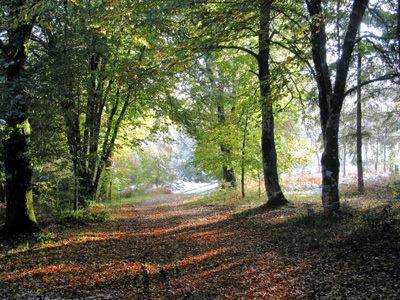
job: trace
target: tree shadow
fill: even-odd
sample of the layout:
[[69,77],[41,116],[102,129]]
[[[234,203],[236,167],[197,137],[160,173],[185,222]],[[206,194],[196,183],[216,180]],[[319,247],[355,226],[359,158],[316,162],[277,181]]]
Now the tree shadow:
[[[3,285],[0,298],[6,298],[19,291],[21,299],[30,297],[112,299],[190,299],[251,298],[262,299],[283,298],[288,299],[302,296],[308,299],[328,299],[334,297],[341,299],[374,294],[366,287],[380,285],[385,287],[385,295],[391,299],[395,290],[399,267],[399,234],[394,231],[378,241],[366,228],[361,226],[357,230],[349,231],[349,223],[357,217],[350,216],[326,220],[319,213],[305,210],[301,215],[295,206],[272,210],[257,208],[233,216],[225,215],[214,209],[199,210],[177,206],[170,206],[156,210],[131,206],[124,217],[112,220],[106,224],[98,224],[81,228],[61,243],[53,243],[41,248],[18,252],[1,258],[0,273]],[[366,237],[362,244],[357,237],[362,234]],[[368,262],[374,266],[368,270]],[[154,219],[148,214],[155,213]],[[349,243],[352,238],[356,243]]]

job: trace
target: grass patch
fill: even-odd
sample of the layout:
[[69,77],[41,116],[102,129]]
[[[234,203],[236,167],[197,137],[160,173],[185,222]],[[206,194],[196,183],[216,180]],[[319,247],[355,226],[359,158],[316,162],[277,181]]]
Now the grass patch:
[[[220,189],[208,194],[195,196],[185,202],[186,205],[193,206],[214,206],[221,209],[231,210],[236,213],[242,212],[248,209],[252,209],[264,205],[267,201],[267,196],[265,192],[259,193],[257,188],[247,190],[245,198],[242,198],[240,190],[230,189],[226,190]],[[317,205],[320,201],[320,194],[298,193],[300,194],[292,194],[288,195],[288,200],[292,203],[308,203],[311,205]]]
[[89,223],[98,223],[106,221],[109,217],[109,212],[105,209],[104,205],[93,202],[90,202],[88,208],[72,212],[67,212],[61,215],[61,221],[65,223],[71,223],[75,224],[82,225]]
[[139,203],[149,199],[155,196],[156,195],[150,194],[139,194],[132,197],[125,198],[121,197],[118,198],[108,202],[100,203],[106,208],[117,208],[125,205],[129,205]]
[[261,198],[258,198],[258,193],[253,193],[243,199],[241,195],[239,190],[231,189],[223,190],[225,189],[219,189],[211,193],[202,195],[195,196],[184,202],[186,205],[193,206],[212,206],[217,207],[224,210],[229,210],[237,212],[250,208],[257,206],[262,205],[265,200],[265,195],[262,195]]

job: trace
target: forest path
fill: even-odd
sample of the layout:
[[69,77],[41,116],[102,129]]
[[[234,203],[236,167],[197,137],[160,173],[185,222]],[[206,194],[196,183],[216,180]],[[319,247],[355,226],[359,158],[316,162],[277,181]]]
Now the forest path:
[[[110,210],[112,218],[107,222],[68,227],[64,224],[52,225],[45,229],[51,239],[39,247],[27,250],[19,249],[0,255],[0,299],[296,299],[301,296],[306,299],[365,299],[365,295],[384,295],[384,299],[394,299],[399,274],[393,266],[399,263],[392,251],[385,253],[367,250],[361,246],[350,248],[339,248],[336,239],[326,248],[318,238],[319,224],[303,224],[301,220],[289,218],[294,216],[298,207],[294,206],[272,211],[253,210],[241,215],[233,215],[228,211],[210,206],[204,207],[187,205],[188,196],[171,195],[163,197],[155,197],[140,203],[120,207]],[[388,266],[392,268],[381,276],[383,268]],[[392,261],[383,262],[393,256]]]

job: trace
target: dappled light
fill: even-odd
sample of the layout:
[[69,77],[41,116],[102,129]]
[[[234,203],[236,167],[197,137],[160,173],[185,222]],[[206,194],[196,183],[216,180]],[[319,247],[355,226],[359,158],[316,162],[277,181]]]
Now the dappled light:
[[[0,274],[3,286],[0,297],[6,299],[12,295],[17,299],[39,299],[44,296],[53,299],[85,298],[90,299],[295,299],[301,296],[308,298],[316,291],[324,299],[339,295],[364,295],[367,282],[377,281],[385,285],[385,293],[389,298],[395,295],[394,285],[400,269],[396,269],[396,245],[383,250],[379,244],[387,241],[378,242],[379,255],[372,246],[367,252],[362,245],[364,241],[354,236],[346,236],[345,232],[329,231],[329,225],[346,226],[346,221],[340,219],[329,221],[317,216],[311,208],[312,204],[293,204],[289,207],[275,210],[250,210],[242,214],[236,214],[210,206],[206,207],[187,205],[181,200],[174,200],[172,194],[168,200],[150,199],[144,202],[111,209],[112,215],[109,221],[72,227],[64,231],[55,223],[45,230],[53,232],[51,238],[34,247],[9,250],[3,248],[0,258]],[[366,270],[375,271],[379,266],[386,275],[374,276]],[[364,265],[370,256],[374,262],[369,268]],[[357,247],[349,247],[350,240],[357,240]],[[338,255],[349,255],[349,259],[337,260]],[[331,287],[329,291],[319,285],[319,281]],[[359,281],[364,281],[360,289],[356,286]],[[389,279],[389,274],[395,277]]]
[[267,0],[209,1],[175,0],[166,1],[9,0],[0,2],[0,206],[0,300],[118,299],[400,299],[400,159],[399,152],[400,116],[399,112],[400,0],[298,1]]
[[[2,261],[12,258],[13,263],[4,263],[1,267],[1,276],[5,288],[0,295],[5,298],[7,294],[20,290],[19,298],[27,298],[45,294],[50,297],[67,297],[67,295],[86,295],[95,298],[102,298],[101,294],[107,295],[111,298],[125,297],[140,298],[141,293],[149,293],[150,299],[184,298],[189,296],[193,298],[242,297],[262,297],[270,295],[290,297],[296,293],[287,287],[293,280],[293,271],[298,267],[290,264],[278,253],[269,248],[257,231],[243,227],[245,222],[231,219],[231,215],[211,209],[189,207],[176,202],[165,205],[151,203],[121,208],[120,212],[123,217],[116,215],[111,221],[97,225],[93,228],[76,228],[67,236],[61,233],[62,240],[48,242],[35,249],[14,252],[1,257]],[[119,213],[114,208],[114,214]]]

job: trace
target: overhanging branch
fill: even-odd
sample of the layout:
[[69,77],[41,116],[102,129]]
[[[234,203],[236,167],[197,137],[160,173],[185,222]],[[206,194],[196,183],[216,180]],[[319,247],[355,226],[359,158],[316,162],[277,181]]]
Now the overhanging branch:
[[254,52],[244,47],[236,46],[226,46],[218,45],[216,46],[212,46],[209,48],[216,49],[230,49],[242,51],[249,54],[254,57],[258,62],[259,58],[259,55]]
[[372,82],[384,81],[400,77],[400,74],[396,74],[392,73],[393,74],[388,74],[369,80],[365,81],[351,88],[344,93],[344,97],[345,97],[352,93],[356,91],[357,89],[369,84],[374,83]]

